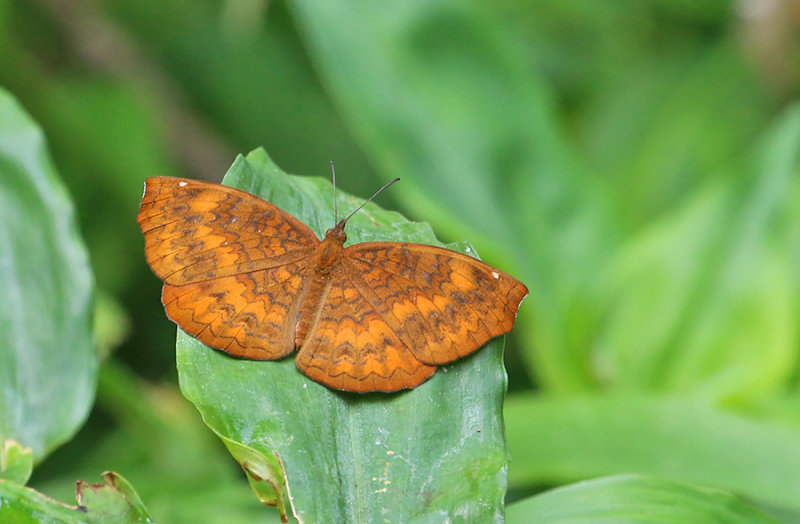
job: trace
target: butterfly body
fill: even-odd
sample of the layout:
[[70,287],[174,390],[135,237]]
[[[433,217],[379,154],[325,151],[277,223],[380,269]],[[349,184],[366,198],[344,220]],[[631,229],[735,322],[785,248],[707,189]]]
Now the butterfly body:
[[416,386],[433,374],[437,365],[448,363],[472,352],[492,338],[511,330],[519,304],[528,291],[522,283],[474,258],[439,247],[401,242],[367,242],[344,247],[346,218],[337,224],[320,240],[304,223],[268,202],[240,190],[221,185],[179,178],[155,177],[147,180],[138,219],[144,235],[146,257],[155,274],[164,281],[162,299],[167,315],[183,329],[210,346],[242,359],[271,360],[283,358],[297,349],[296,366],[309,377],[332,388],[358,392],[399,390]]

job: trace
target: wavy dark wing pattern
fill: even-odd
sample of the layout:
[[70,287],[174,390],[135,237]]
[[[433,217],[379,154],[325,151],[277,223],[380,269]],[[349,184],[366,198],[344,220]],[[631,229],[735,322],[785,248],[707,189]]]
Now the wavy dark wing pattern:
[[389,392],[417,386],[434,373],[436,367],[424,364],[417,359],[409,347],[373,308],[349,277],[346,266],[340,264],[332,272],[321,293],[321,304],[296,357],[296,364],[301,371],[314,380],[333,388],[358,392],[381,391]]
[[492,338],[511,331],[521,300],[529,293],[525,285],[512,277],[472,257],[434,246],[406,243],[373,242],[356,244],[345,249],[347,272],[353,286],[394,335],[410,349],[419,361],[431,365],[446,364],[470,353]]
[[144,235],[147,261],[156,275],[170,285],[180,285],[230,276],[285,265],[302,259],[310,255],[319,242],[315,234],[299,220],[268,202],[244,191],[213,183],[173,177],[153,177],[146,180],[144,194],[137,218]]
[[162,301],[169,317],[183,329],[204,343],[237,357],[260,360],[268,360],[280,358],[292,352],[295,347],[295,331],[300,303],[308,281],[304,262],[296,262],[284,266],[177,286],[165,284],[162,293]]

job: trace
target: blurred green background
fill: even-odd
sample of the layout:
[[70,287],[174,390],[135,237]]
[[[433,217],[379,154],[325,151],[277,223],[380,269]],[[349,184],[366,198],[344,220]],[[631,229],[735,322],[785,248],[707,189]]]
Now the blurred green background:
[[94,480],[102,470],[125,474],[159,521],[251,521],[263,513],[240,471],[177,390],[174,354],[175,330],[160,306],[160,282],[148,270],[135,217],[145,177],[162,174],[219,181],[237,154],[263,146],[286,172],[325,176],[334,159],[342,189],[365,197],[394,175],[404,180],[379,198],[381,205],[430,223],[443,241],[470,239],[485,260],[520,278],[531,290],[505,350],[510,385],[506,419],[511,457],[509,501],[570,481],[614,473],[643,473],[730,490],[786,521],[800,521],[800,408],[797,331],[800,240],[798,169],[800,110],[793,105],[800,88],[800,3],[790,0],[596,2],[588,0],[416,1],[374,6],[367,2],[258,1],[0,0],[0,81],[44,129],[56,165],[77,206],[80,229],[88,246],[98,289],[96,323],[100,351],[110,354],[101,366],[96,406],[79,434],[36,467],[31,485],[50,495],[70,501],[75,478]]

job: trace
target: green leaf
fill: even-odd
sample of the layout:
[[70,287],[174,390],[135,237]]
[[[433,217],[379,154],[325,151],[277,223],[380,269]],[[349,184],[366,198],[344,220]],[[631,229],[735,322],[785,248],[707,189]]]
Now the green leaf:
[[153,522],[132,486],[121,476],[111,471],[102,474],[105,483],[91,484],[78,480],[76,490],[77,506],[67,505],[49,498],[34,490],[10,481],[0,479],[0,521],[10,523],[29,524],[147,524]]
[[6,439],[0,449],[0,479],[8,480],[23,485],[27,482],[31,474],[33,466],[33,454],[32,450],[21,445],[11,439]]
[[281,516],[286,515],[286,508],[284,502],[284,477],[281,466],[276,457],[270,455],[266,456],[255,449],[241,444],[222,435],[218,434],[230,453],[242,467],[254,492],[261,503],[271,506],[275,506]]
[[83,481],[78,481],[76,489],[76,496],[80,511],[85,513],[87,522],[98,523],[98,524],[111,522],[118,523],[148,523],[152,522],[143,503],[129,482],[119,474],[112,472],[106,472],[102,474],[104,483],[90,484]]
[[794,426],[731,414],[695,401],[644,397],[548,397],[520,395],[508,397],[505,410],[509,448],[511,455],[510,480],[514,485],[582,479],[601,475],[634,472],[651,474],[681,482],[710,486],[731,491],[750,499],[790,509],[800,509],[800,475],[800,431]]
[[639,475],[622,475],[582,482],[557,489],[510,505],[507,511],[508,524],[536,522],[544,524],[589,522],[599,524],[674,523],[710,524],[723,522],[727,524],[778,524],[774,520],[727,492],[691,486]]
[[42,133],[10,95],[0,89],[0,240],[0,288],[4,291],[0,305],[0,412],[0,441],[9,437],[32,449],[37,460],[71,436],[84,421],[93,399],[97,362],[90,328],[93,281],[86,250],[79,236],[74,217],[74,208],[47,154]]
[[[381,522],[385,518],[401,522],[440,520],[446,516],[460,515],[467,521],[501,521],[505,491],[506,455],[501,415],[506,380],[502,363],[503,339],[495,339],[474,354],[437,372],[432,378],[414,390],[393,394],[378,393],[362,395],[333,391],[306,378],[296,368],[292,357],[274,362],[238,360],[211,349],[181,332],[176,346],[181,390],[198,408],[207,424],[218,434],[260,453],[258,478],[273,479],[275,493],[258,493],[262,500],[286,498],[295,516],[305,522]],[[324,180],[284,175],[260,149],[236,161],[226,177],[226,182],[267,199],[309,225],[318,235],[334,224],[331,184]],[[428,225],[408,222],[399,215],[370,205],[353,217],[348,228],[349,241],[396,240],[437,243]],[[339,193],[339,212],[354,209],[362,200]],[[244,466],[252,478],[253,467]],[[239,461],[243,456],[232,450]]]
[[619,255],[604,284],[608,315],[604,333],[599,338],[595,351],[596,365],[607,382],[620,389],[646,389],[697,393],[712,399],[754,399],[778,391],[790,377],[797,360],[797,331],[794,325],[798,297],[797,252],[799,245],[793,225],[797,223],[796,203],[800,195],[797,176],[800,165],[800,105],[788,111],[750,154],[746,183],[735,184],[730,176],[714,183],[637,238]]
[[18,524],[47,524],[76,523],[85,522],[78,510],[77,506],[70,506],[49,498],[39,492],[12,481],[0,479],[0,521]]

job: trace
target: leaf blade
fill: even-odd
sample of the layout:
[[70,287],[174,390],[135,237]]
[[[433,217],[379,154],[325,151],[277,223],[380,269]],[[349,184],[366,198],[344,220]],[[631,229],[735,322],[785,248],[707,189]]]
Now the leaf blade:
[[106,472],[102,474],[104,483],[91,484],[79,479],[75,492],[78,502],[76,506],[65,504],[50,498],[37,491],[8,480],[0,479],[0,522],[52,524],[101,524],[109,522],[124,524],[152,524],[153,522],[137,493],[125,478],[115,472]]
[[799,508],[797,496],[800,486],[796,472],[800,467],[800,432],[791,425],[754,419],[725,412],[696,400],[627,396],[605,397],[587,395],[563,397],[516,395],[506,401],[507,436],[512,457],[509,480],[515,485],[581,479],[601,475],[635,472],[650,474],[677,481],[725,489],[752,499],[795,510]]
[[33,450],[37,461],[73,434],[85,418],[93,400],[97,363],[92,337],[90,313],[93,289],[93,279],[85,247],[79,236],[74,217],[74,208],[48,156],[42,132],[8,93],[0,92],[0,204],[0,279],[5,298],[0,304],[0,383],[5,386],[0,391],[0,439],[10,437]]
[[545,522],[549,524],[580,522],[603,524],[621,523],[625,524],[670,523],[682,524],[686,522],[703,523],[723,522],[733,524],[778,524],[775,520],[763,514],[734,496],[726,492],[676,483],[642,475],[620,475],[581,482],[556,489],[516,503],[509,506],[507,522],[511,524],[519,522]]
[[[329,390],[300,374],[291,358],[273,362],[238,361],[207,347],[181,332],[177,344],[179,375],[183,393],[199,408],[207,424],[220,435],[249,447],[282,464],[287,493],[276,493],[286,497],[299,521],[378,521],[387,513],[404,521],[424,520],[440,514],[462,514],[479,521],[501,520],[505,488],[506,458],[500,410],[505,389],[505,374],[502,365],[502,339],[497,339],[464,360],[440,370],[430,380],[413,390],[391,395],[378,393],[359,395]],[[326,181],[283,175],[262,150],[236,160],[225,181],[271,201],[308,224],[318,234],[333,225],[332,189]],[[382,239],[437,243],[428,226],[406,222],[398,213],[384,212],[370,205],[352,218],[348,231],[351,242]],[[339,193],[339,210],[353,209],[361,200]]]

